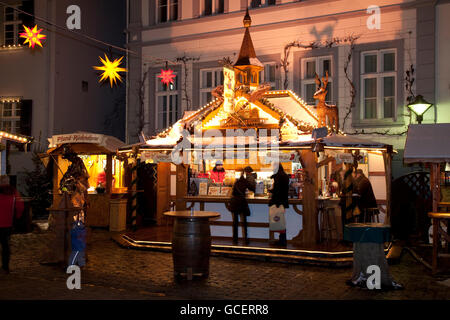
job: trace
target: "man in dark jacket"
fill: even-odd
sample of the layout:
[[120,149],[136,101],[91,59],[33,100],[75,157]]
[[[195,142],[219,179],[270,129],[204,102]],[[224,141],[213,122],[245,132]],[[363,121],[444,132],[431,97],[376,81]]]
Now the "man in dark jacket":
[[357,203],[361,212],[365,212],[369,208],[377,208],[377,205],[375,196],[370,182],[368,178],[366,177],[361,169],[357,169],[355,173],[355,187],[354,192],[358,194],[359,196]]
[[[248,241],[247,226],[247,221],[246,217],[250,215],[250,210],[246,198],[246,189],[255,192],[256,187],[256,183],[252,167],[246,167],[240,177],[235,183],[233,187],[232,193],[232,197],[230,203],[230,210],[232,214],[233,218],[233,243],[238,243],[238,226],[239,214],[243,223],[243,234],[244,240],[247,245]],[[246,177],[243,176],[245,172]]]
[[[281,204],[286,210],[289,206],[288,198],[289,186],[289,177],[285,172],[281,164],[280,164],[276,173],[270,177],[275,180],[274,181],[272,189],[269,191],[272,195],[269,202],[269,207],[275,204],[278,208]],[[279,240],[276,244],[282,246],[286,246],[287,242],[286,237],[286,229],[278,232],[280,233]]]

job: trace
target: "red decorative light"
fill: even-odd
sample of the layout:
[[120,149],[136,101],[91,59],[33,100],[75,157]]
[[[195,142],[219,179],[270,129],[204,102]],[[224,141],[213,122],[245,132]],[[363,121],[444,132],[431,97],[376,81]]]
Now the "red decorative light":
[[23,26],[25,31],[26,32],[20,33],[20,37],[26,39],[24,43],[24,45],[28,43],[30,48],[31,46],[34,50],[34,48],[36,44],[41,47],[42,47],[42,45],[41,40],[46,39],[46,35],[42,34],[41,33],[43,29],[37,29],[37,25],[36,24],[34,28],[29,28],[25,26]]
[[161,74],[159,75],[158,76],[163,84],[169,85],[169,83],[174,83],[174,80],[176,76],[174,73],[174,71],[170,69],[165,70],[161,69]]

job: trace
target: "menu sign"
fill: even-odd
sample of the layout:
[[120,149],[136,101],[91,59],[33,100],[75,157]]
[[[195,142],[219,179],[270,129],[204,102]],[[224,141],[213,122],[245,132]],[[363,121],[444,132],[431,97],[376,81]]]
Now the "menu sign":
[[141,159],[142,161],[151,160],[155,163],[164,162],[171,163],[172,161],[171,154],[167,154],[156,152],[143,152],[141,155]]
[[78,134],[58,135],[53,137],[52,141],[54,145],[56,145],[68,143],[93,143],[100,144],[102,141],[102,135],[92,134],[88,134],[80,133]]

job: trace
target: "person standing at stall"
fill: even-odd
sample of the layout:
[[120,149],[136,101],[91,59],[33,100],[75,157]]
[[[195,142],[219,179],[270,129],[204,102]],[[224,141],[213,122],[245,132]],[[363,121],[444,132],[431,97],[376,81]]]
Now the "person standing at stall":
[[[279,164],[277,171],[274,175],[270,176],[274,181],[272,189],[268,191],[272,194],[272,195],[269,201],[269,209],[273,206],[277,208],[282,208],[283,212],[282,214],[284,215],[285,211],[289,206],[288,198],[289,184],[289,178],[281,164]],[[286,246],[287,242],[286,237],[286,225],[284,225],[284,229],[276,231],[280,233],[278,242],[275,244],[282,246]]]
[[354,182],[355,186],[354,191],[358,196],[357,204],[359,208],[362,212],[366,212],[367,209],[372,208],[377,208],[377,204],[373,189],[369,179],[364,175],[363,169],[358,169],[355,171]]
[[241,220],[243,223],[243,237],[246,244],[248,244],[247,222],[247,218],[250,214],[250,210],[246,198],[246,189],[255,192],[256,187],[256,183],[252,167],[246,167],[243,171],[240,177],[233,186],[232,193],[232,197],[230,203],[230,210],[232,214],[233,218],[233,243],[237,244],[238,240],[238,226],[239,216],[241,216]]
[[3,175],[0,179],[0,241],[2,248],[2,271],[8,275],[10,271],[9,267],[10,255],[10,239],[14,216],[16,219],[20,218],[24,209],[24,205],[19,193],[18,193],[16,189],[9,184],[9,177]]
[[214,183],[223,183],[223,182],[225,178],[225,171],[223,166],[223,162],[220,160],[218,160],[215,165],[215,167],[211,170],[210,175],[210,176]]

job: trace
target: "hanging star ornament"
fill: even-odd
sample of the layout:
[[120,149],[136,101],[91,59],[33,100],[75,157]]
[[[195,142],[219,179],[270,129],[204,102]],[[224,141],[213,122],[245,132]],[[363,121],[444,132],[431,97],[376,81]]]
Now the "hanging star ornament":
[[46,39],[46,35],[42,34],[41,33],[43,29],[37,29],[37,25],[35,25],[33,29],[29,28],[24,25],[25,32],[19,34],[21,38],[25,38],[24,45],[28,43],[30,48],[31,46],[34,50],[34,48],[36,44],[41,47],[42,47],[42,45],[41,40]]
[[107,55],[105,53],[105,59],[102,59],[102,57],[98,57],[103,64],[103,66],[94,66],[93,68],[96,70],[103,71],[103,73],[99,81],[100,83],[108,78],[109,78],[111,87],[113,86],[113,83],[117,85],[117,79],[122,82],[122,79],[118,72],[127,72],[127,70],[128,69],[119,67],[122,61],[123,57],[119,59],[115,59],[114,61],[110,61]]
[[173,71],[174,70],[169,69],[165,70],[161,69],[161,74],[159,75],[158,76],[163,84],[169,85],[169,83],[174,83],[174,80],[176,76]]

